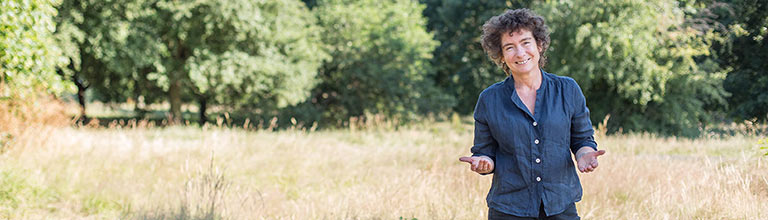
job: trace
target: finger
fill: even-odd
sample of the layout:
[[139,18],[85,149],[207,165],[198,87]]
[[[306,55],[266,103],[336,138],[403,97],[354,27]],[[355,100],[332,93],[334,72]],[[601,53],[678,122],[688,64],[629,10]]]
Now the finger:
[[598,161],[596,160],[594,160],[590,162],[590,165],[593,167],[597,167],[598,165]]
[[484,172],[488,172],[490,169],[490,165],[487,161],[483,164],[483,168]]
[[595,153],[595,157],[599,156],[604,155],[606,151],[604,150],[600,150]]
[[460,157],[459,160],[463,162],[472,163],[472,161],[473,161],[471,157]]
[[472,170],[476,171],[478,168],[479,164],[479,160],[473,159],[472,164]]

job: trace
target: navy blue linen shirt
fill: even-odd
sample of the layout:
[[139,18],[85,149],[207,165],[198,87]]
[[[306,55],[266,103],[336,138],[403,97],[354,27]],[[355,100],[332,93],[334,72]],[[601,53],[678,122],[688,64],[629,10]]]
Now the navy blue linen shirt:
[[473,156],[488,156],[494,161],[493,180],[487,199],[488,206],[498,211],[522,217],[539,217],[539,207],[543,202],[545,214],[552,215],[561,213],[571,204],[581,200],[582,188],[571,155],[576,153],[583,145],[597,150],[597,145],[593,137],[593,130],[585,100],[580,88],[572,78],[547,73],[542,70],[542,84],[536,92],[535,115],[531,114],[515,91],[514,80],[511,76],[485,89],[480,95],[474,112],[475,126],[474,144],[471,149]]

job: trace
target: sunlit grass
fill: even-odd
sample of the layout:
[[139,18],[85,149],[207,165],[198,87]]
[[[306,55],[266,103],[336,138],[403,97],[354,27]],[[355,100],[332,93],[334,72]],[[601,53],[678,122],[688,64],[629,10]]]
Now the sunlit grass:
[[[182,219],[391,219],[484,219],[487,211],[485,200],[491,177],[474,174],[456,158],[468,154],[472,139],[472,126],[465,123],[432,123],[396,129],[321,130],[313,132],[291,129],[276,132],[210,127],[198,127],[76,128],[31,127],[25,130],[0,157],[0,218],[21,219],[51,218],[62,219],[81,218]],[[583,175],[584,197],[577,207],[582,217],[588,219],[768,219],[768,163],[757,143],[758,137],[734,137],[723,139],[677,139],[638,134],[597,137],[600,147],[609,152],[601,158],[601,166],[596,172]]]

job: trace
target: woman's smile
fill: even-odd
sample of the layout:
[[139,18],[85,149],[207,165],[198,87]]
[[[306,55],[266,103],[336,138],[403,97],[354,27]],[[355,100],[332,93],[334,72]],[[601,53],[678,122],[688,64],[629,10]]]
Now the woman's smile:
[[516,64],[523,65],[528,63],[531,59],[532,58],[528,58],[528,59],[521,61],[513,62]]

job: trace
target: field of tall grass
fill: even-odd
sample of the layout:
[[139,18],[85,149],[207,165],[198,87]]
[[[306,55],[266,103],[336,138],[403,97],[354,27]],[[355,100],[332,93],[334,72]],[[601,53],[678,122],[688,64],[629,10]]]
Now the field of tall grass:
[[[480,176],[470,171],[466,164],[458,161],[458,157],[468,155],[472,140],[472,124],[466,119],[460,123],[440,122],[419,124],[395,129],[382,126],[333,130],[308,131],[303,129],[272,131],[212,126],[200,127],[156,127],[139,122],[109,128],[29,126],[6,145],[0,157],[0,218],[11,219],[368,219],[485,219],[487,211],[485,196],[490,186],[491,176]],[[576,206],[583,219],[768,219],[768,162],[763,150],[757,145],[759,136],[743,136],[689,140],[636,134],[596,137],[601,149],[608,150],[596,172],[581,175],[585,196]]]

